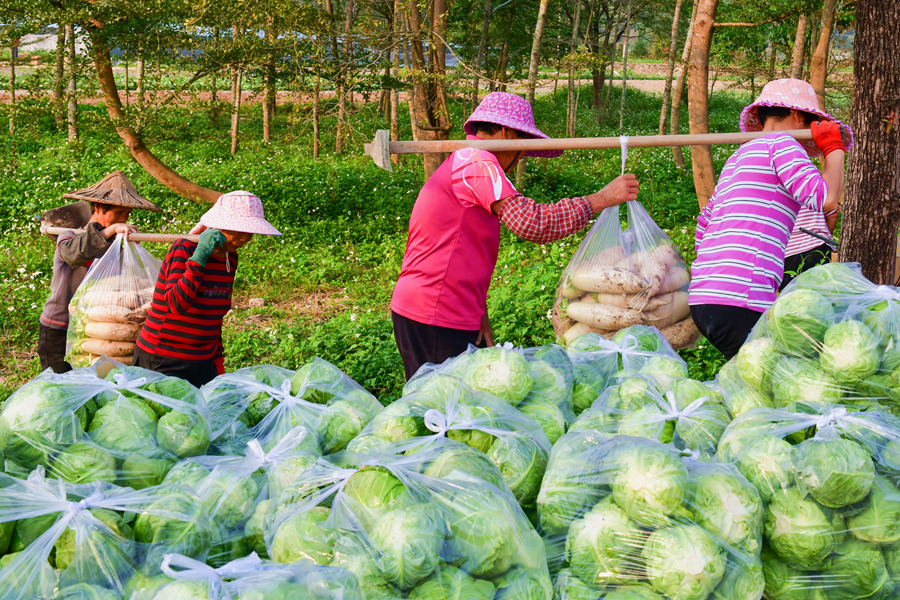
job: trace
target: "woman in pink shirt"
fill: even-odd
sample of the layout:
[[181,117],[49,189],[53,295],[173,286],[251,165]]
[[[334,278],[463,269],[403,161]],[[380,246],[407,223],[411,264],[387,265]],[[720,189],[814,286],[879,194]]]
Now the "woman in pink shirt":
[[[522,155],[552,157],[560,156],[562,151],[494,152],[465,148],[451,154],[423,186],[411,213],[408,241],[400,275],[392,297],[391,306],[395,338],[409,379],[424,362],[439,363],[466,350],[469,344],[494,345],[486,306],[487,292],[498,257],[501,222],[521,238],[537,243],[546,243],[563,238],[585,227],[595,212],[637,198],[638,182],[633,174],[625,174],[615,179],[599,191],[587,196],[561,200],[553,204],[539,204],[517,192],[505,174],[513,169]],[[467,140],[549,138],[535,126],[530,104],[516,94],[493,92],[486,96],[465,123]]]

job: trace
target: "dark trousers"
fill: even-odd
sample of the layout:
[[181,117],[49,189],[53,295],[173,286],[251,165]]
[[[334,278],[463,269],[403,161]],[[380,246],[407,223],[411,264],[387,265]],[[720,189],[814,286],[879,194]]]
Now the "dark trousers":
[[796,254],[786,257],[784,265],[784,276],[779,291],[783,290],[792,279],[804,271],[811,269],[816,266],[822,264],[829,263],[831,259],[832,248],[827,244],[822,245],[804,252]]
[[729,360],[736,355],[740,348],[746,341],[752,329],[763,313],[746,308],[721,305],[691,305],[690,309],[691,315],[700,332]]
[[409,319],[392,311],[392,318],[395,340],[403,362],[407,380],[409,380],[422,365],[426,363],[440,364],[449,358],[464,353],[470,344],[475,344],[479,331],[460,330],[425,324]]
[[54,329],[41,324],[39,325],[39,340],[37,350],[42,370],[51,369],[56,373],[63,373],[73,370],[72,366],[64,360],[66,348],[67,329]]
[[213,359],[205,360],[189,360],[179,359],[148,353],[139,346],[135,348],[133,365],[160,373],[169,376],[177,377],[185,380],[198,388],[207,383],[217,376],[217,373]]

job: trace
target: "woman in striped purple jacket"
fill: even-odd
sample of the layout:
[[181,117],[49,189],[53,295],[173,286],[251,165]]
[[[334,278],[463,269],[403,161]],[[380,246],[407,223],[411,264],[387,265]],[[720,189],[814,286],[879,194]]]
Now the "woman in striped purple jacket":
[[[852,140],[850,129],[819,109],[812,85],[797,79],[783,79],[767,83],[757,100],[742,111],[740,128],[744,131],[762,131],[770,133],[744,144],[727,160],[710,201],[699,214],[695,237],[697,257],[692,266],[692,279],[689,292],[692,317],[700,330],[728,359],[736,354],[763,312],[774,303],[784,272],[785,249],[801,206],[830,217],[836,213],[843,188],[844,155]],[[813,142],[802,144],[785,131],[812,128]],[[823,155],[824,170],[820,173],[809,157]]]

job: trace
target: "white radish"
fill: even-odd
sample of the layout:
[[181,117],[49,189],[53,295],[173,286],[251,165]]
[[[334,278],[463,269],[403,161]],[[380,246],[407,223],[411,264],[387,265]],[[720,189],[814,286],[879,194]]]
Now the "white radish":
[[672,300],[671,294],[666,293],[653,297],[648,300],[644,294],[629,295],[625,294],[606,294],[597,292],[588,295],[581,301],[590,301],[607,305],[636,310],[652,310],[660,306],[670,303]]
[[641,323],[662,329],[678,322],[686,318],[690,314],[690,310],[688,302],[688,294],[684,292],[672,292],[672,301],[668,304],[660,306],[653,310],[641,312]]
[[574,299],[579,297],[585,293],[584,291],[579,289],[573,285],[570,275],[567,275],[560,287],[560,295],[564,298]]
[[646,253],[640,269],[640,273],[643,278],[648,281],[647,295],[650,297],[657,295],[661,289],[671,265],[675,264],[678,260],[678,256],[674,249],[666,243],[661,245]]
[[701,333],[694,322],[691,316],[687,318],[661,330],[662,335],[668,340],[674,349],[680,349],[688,347],[693,344],[701,337]]
[[690,275],[687,269],[677,263],[670,267],[660,288],[659,293],[681,290],[690,283]]
[[132,342],[136,340],[143,324],[137,323],[120,323],[98,322],[88,322],[85,326],[84,330],[86,337],[102,340]]
[[90,338],[86,338],[82,342],[80,346],[82,352],[95,355],[106,355],[115,358],[133,355],[136,346],[134,342],[114,341],[102,340]]
[[87,318],[94,322],[117,323],[140,323],[146,318],[146,312],[142,315],[136,310],[129,309],[121,306],[108,305],[92,306],[86,312]]
[[585,291],[618,294],[635,294],[647,287],[647,283],[637,274],[624,268],[612,267],[577,268],[571,275],[571,279],[574,286]]
[[568,346],[573,340],[582,335],[589,333],[596,333],[608,339],[615,335],[616,331],[600,329],[592,327],[584,323],[577,323],[576,325],[566,330],[562,337],[563,339],[564,345]]
[[626,255],[624,248],[620,245],[615,245],[609,247],[586,259],[585,258],[584,264],[594,266],[610,266],[615,265],[625,257]]
[[636,311],[603,304],[580,302],[574,302],[569,304],[566,310],[568,317],[586,325],[605,330],[618,330],[641,322],[642,313]]
[[[132,354],[128,356],[121,356],[113,358],[115,361],[128,366],[132,366],[134,358]],[[98,362],[103,356],[94,356],[90,361],[90,365],[92,366]]]

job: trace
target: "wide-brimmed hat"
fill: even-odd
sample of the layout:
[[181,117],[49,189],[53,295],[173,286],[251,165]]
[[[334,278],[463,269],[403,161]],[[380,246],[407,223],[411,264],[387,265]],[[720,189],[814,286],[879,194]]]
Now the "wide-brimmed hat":
[[261,200],[255,195],[246,191],[238,190],[221,195],[212,208],[202,215],[199,223],[206,228],[266,235],[283,235],[265,219]]
[[87,188],[73,192],[63,194],[63,197],[90,202],[119,206],[135,209],[139,209],[157,212],[161,211],[160,207],[140,195],[125,175],[119,170],[115,170],[97,183]]
[[[762,131],[763,127],[758,115],[758,107],[763,106],[774,106],[785,107],[814,114],[825,120],[836,122],[843,130],[848,141],[845,148],[849,150],[853,143],[853,136],[851,128],[819,108],[815,89],[807,82],[799,79],[787,78],[767,82],[756,101],[743,109],[740,118],[740,130],[746,132]],[[801,142],[810,156],[821,156],[822,152],[813,141]]]
[[[549,139],[551,138],[536,127],[531,106],[526,100],[515,94],[506,92],[492,92],[483,98],[479,105],[465,122],[464,129],[467,134],[475,136],[476,132],[472,124],[480,122],[486,122],[508,127],[541,139]],[[525,152],[525,156],[544,157],[553,158],[563,154],[563,150],[538,150]]]

